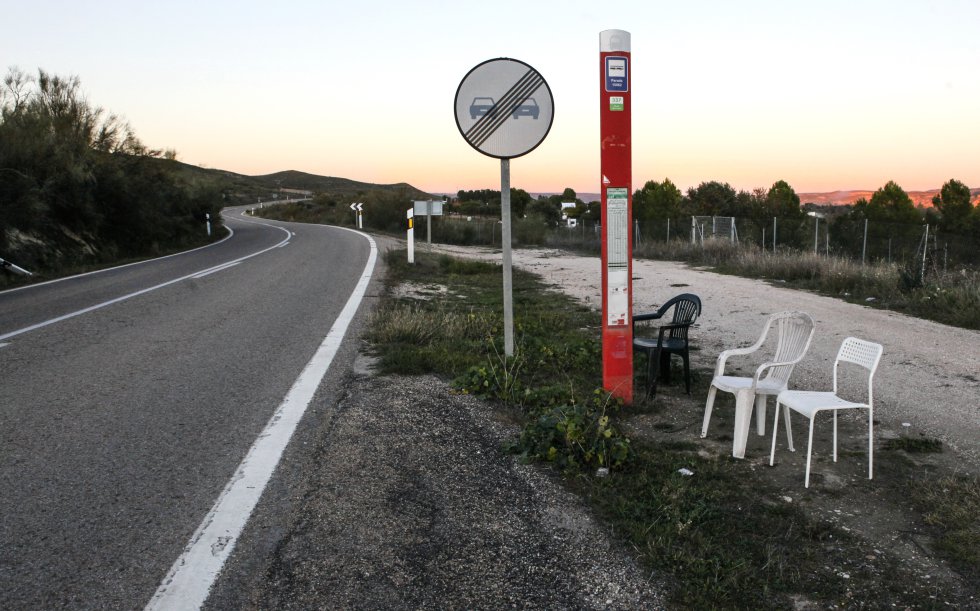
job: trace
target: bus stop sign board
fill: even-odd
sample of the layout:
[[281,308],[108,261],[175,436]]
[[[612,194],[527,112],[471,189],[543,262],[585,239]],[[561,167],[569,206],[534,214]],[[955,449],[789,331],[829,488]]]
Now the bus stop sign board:
[[633,399],[632,316],[631,103],[630,83],[631,61],[629,33],[621,30],[607,30],[600,33],[600,139],[601,159],[602,295],[603,317],[602,324],[603,388],[630,405]]

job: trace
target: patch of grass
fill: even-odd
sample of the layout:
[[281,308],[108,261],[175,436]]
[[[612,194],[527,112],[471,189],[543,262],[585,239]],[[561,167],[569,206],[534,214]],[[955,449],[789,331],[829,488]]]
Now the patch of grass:
[[909,453],[942,453],[942,441],[934,438],[918,437],[909,437],[904,435],[897,438],[887,440],[883,446],[883,450],[902,450]]
[[[635,549],[653,570],[671,576],[675,583],[671,602],[681,608],[699,609],[716,608],[786,609],[803,600],[817,608],[909,608],[930,600],[930,585],[920,583],[899,561],[876,552],[873,545],[829,523],[810,519],[801,507],[782,498],[781,493],[738,461],[702,458],[689,452],[687,446],[634,442],[635,458],[624,470],[608,478],[577,477],[570,483],[591,502],[598,515]],[[690,477],[680,474],[682,467],[694,472]],[[967,526],[960,513],[955,523]]]
[[910,482],[910,496],[922,512],[925,522],[933,529],[937,549],[951,561],[967,580],[976,583],[980,582],[980,500],[980,478],[960,475],[952,475],[936,479],[917,478]]
[[[846,606],[869,604],[886,606],[903,600],[902,568],[885,559],[874,565],[864,560],[870,552],[863,542],[828,524],[810,521],[800,508],[781,499],[766,483],[743,469],[744,465],[727,460],[706,459],[659,445],[635,443],[636,460],[622,472],[610,478],[577,478],[574,485],[589,498],[599,515],[633,546],[653,569],[670,574],[677,583],[672,602],[684,608],[736,608],[773,609],[790,607],[790,597],[801,594],[824,605],[835,604]],[[687,468],[695,474],[687,477],[677,471]]]

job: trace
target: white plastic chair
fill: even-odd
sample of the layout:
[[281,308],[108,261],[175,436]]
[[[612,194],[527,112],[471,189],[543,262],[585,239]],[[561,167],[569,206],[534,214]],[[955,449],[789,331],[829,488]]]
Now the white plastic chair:
[[[837,463],[837,411],[844,409],[868,409],[868,478],[873,479],[873,378],[883,351],[882,345],[852,337],[848,337],[843,342],[836,357],[833,372],[833,392],[785,390],[777,396],[776,416],[774,422],[772,447],[770,458],[770,467],[774,462],[779,406],[783,406],[785,418],[788,424],[790,409],[808,417],[810,421],[805,481],[805,487],[809,487],[814,422],[816,414],[821,411],[832,410],[834,414],[833,449],[833,461]],[[838,369],[841,362],[851,363],[868,370],[868,391],[866,404],[848,401],[838,396]],[[796,451],[789,435],[789,450]]]
[[[702,438],[706,437],[716,392],[720,390],[734,394],[736,403],[733,457],[744,458],[753,407],[755,405],[758,435],[765,436],[765,416],[767,396],[775,396],[787,388],[789,378],[795,366],[804,356],[810,344],[814,331],[814,322],[808,314],[801,312],[782,312],[773,315],[768,319],[760,337],[756,343],[746,348],[726,350],[719,355],[707,398],[701,434]],[[729,357],[749,355],[757,351],[763,346],[770,330],[775,325],[778,334],[776,348],[771,360],[762,364],[751,378],[724,375],[725,366]],[[786,416],[787,434],[791,435],[788,412]]]

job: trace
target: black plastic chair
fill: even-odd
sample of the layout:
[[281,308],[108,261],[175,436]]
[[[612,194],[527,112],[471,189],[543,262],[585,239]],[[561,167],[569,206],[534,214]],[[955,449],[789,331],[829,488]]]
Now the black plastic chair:
[[[655,396],[658,378],[656,365],[659,363],[660,374],[666,382],[670,382],[670,359],[672,354],[677,354],[682,358],[684,369],[686,392],[690,395],[690,372],[688,346],[688,329],[697,319],[701,312],[701,299],[693,294],[686,293],[674,296],[653,313],[633,315],[633,345],[634,355],[639,351],[643,351],[648,358],[647,396]],[[638,337],[636,323],[662,319],[672,308],[674,312],[670,323],[660,326],[657,337]]]

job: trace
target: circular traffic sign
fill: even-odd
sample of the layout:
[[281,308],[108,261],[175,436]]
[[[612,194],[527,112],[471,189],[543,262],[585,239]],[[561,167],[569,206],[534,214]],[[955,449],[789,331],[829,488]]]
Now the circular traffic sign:
[[458,87],[454,104],[457,127],[465,140],[480,152],[495,158],[508,159],[525,155],[539,145],[549,132],[553,121],[554,103],[550,88],[542,76],[528,64],[511,58],[499,58],[483,62],[469,71]]

